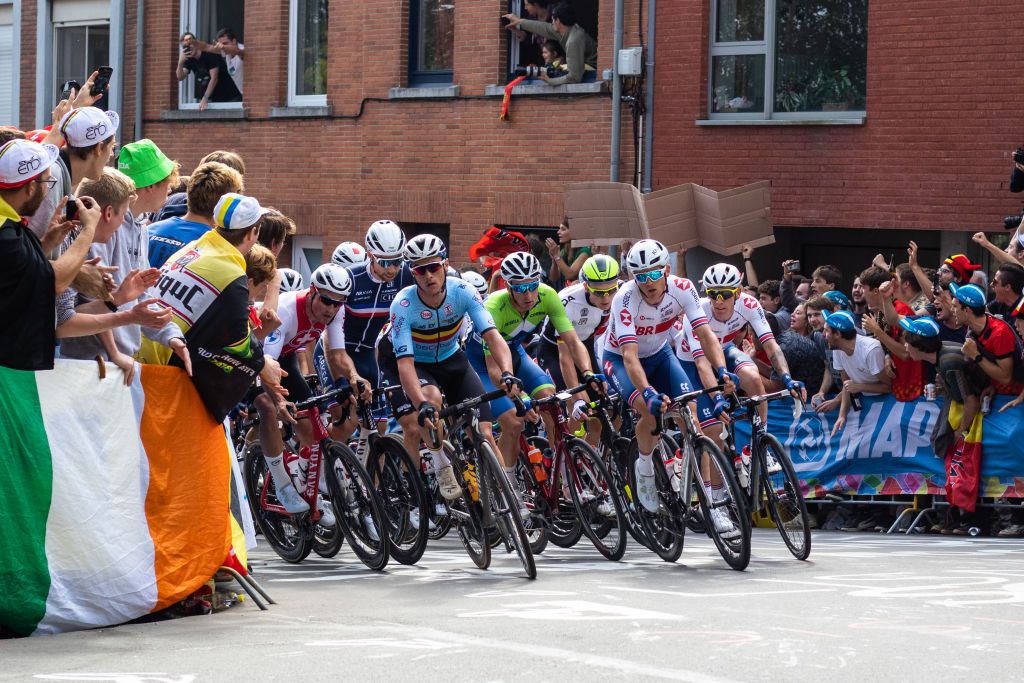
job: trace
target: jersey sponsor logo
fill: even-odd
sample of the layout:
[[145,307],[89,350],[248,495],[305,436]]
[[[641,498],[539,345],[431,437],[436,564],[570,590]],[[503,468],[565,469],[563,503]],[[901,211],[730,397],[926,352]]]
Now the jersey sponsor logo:
[[445,314],[450,316],[454,314],[454,310],[451,304],[445,304],[444,309]]
[[281,336],[281,330],[279,329],[271,333],[266,339],[266,344],[270,345],[274,344],[280,340]]
[[754,310],[759,307],[758,301],[751,297],[744,297],[743,302],[745,306],[749,309]]
[[407,345],[403,345],[401,346],[396,348],[395,351],[396,354],[402,354],[407,353],[408,349]]
[[624,309],[620,311],[620,319],[623,324],[628,326],[633,324],[632,315],[626,310]]
[[404,307],[406,307],[410,306],[410,302],[408,299],[404,299],[400,301],[400,305]]
[[689,290],[692,286],[691,281],[685,278],[679,278],[675,281],[677,286],[680,290],[685,291]]
[[194,313],[198,310],[204,310],[216,298],[217,294],[206,289],[197,284],[182,281],[174,276],[163,274],[157,283],[156,287],[165,301],[173,299],[189,312]]
[[37,155],[33,154],[32,156],[18,163],[18,175],[22,176],[29,175],[39,170],[42,164],[41,158]]
[[420,317],[425,320],[427,320],[431,319],[432,315],[429,311],[421,311],[420,313]]
[[186,267],[200,257],[200,253],[194,249],[187,252],[170,264],[169,268],[171,271],[180,270]]
[[654,334],[655,328],[654,326],[637,326],[636,331],[638,336],[650,335]]

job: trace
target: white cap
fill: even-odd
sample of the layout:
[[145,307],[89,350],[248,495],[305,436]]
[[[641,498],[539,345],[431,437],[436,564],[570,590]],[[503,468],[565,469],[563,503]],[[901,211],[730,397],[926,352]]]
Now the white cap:
[[20,139],[15,139],[8,142],[0,148],[0,188],[8,189],[21,186],[40,175],[54,164],[60,153],[56,146],[48,144],[42,144]]
[[262,207],[255,198],[235,193],[225,193],[217,203],[214,210],[214,221],[218,227],[229,230],[241,230],[251,228],[269,210]]
[[73,147],[88,147],[104,141],[115,135],[119,124],[119,115],[115,112],[104,111],[94,107],[82,107],[71,111],[62,118],[59,127],[61,133],[69,145]]

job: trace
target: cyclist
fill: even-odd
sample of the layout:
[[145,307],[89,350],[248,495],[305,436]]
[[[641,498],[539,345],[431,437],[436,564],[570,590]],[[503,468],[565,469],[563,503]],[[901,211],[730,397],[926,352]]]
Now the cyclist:
[[[392,385],[400,385],[405,393],[392,392],[390,397],[393,413],[403,427],[403,437],[407,451],[418,463],[420,440],[428,446],[441,493],[447,500],[453,500],[462,494],[451,464],[442,449],[433,449],[428,430],[433,429],[443,398],[453,404],[486,393],[483,384],[459,345],[459,330],[467,314],[472,320],[478,333],[488,344],[510,397],[520,390],[520,383],[512,374],[512,356],[475,290],[466,281],[446,276],[447,251],[442,241],[434,235],[424,234],[413,238],[405,249],[416,284],[402,290],[391,305],[391,335],[382,340],[379,351],[382,377]],[[479,429],[496,450],[491,430],[491,414],[488,405],[480,405]]]
[[[635,431],[640,456],[635,466],[638,498],[645,509],[653,513],[659,508],[654,473],[653,455],[658,437],[652,433],[655,426],[654,414],[663,412],[672,396],[690,391],[690,381],[668,343],[670,332],[679,314],[685,314],[716,372],[717,381],[728,385],[732,379],[726,368],[721,347],[708,325],[696,288],[690,280],[669,274],[669,253],[659,241],[644,239],[636,243],[626,255],[626,265],[634,279],[621,286],[613,302],[603,359],[605,371],[619,392],[640,416]],[[723,533],[735,532],[735,527],[721,508],[713,508],[711,515],[716,528]],[[714,482],[706,482],[714,494]],[[724,398],[718,397],[724,410]]]
[[[503,259],[499,269],[506,288],[492,293],[483,303],[493,318],[498,331],[511,350],[512,358],[512,372],[522,379],[524,390],[533,398],[538,399],[553,395],[555,387],[551,379],[527,354],[522,344],[547,319],[569,350],[577,368],[588,378],[594,376],[589,354],[577,335],[555,290],[540,281],[543,272],[539,260],[530,252],[514,252]],[[514,471],[519,451],[519,436],[523,428],[524,418],[516,415],[515,406],[510,399],[503,397],[491,402],[490,407],[501,427],[501,435],[498,441],[506,471],[511,475]],[[493,391],[486,359],[491,354],[489,348],[485,348],[479,335],[475,333],[465,346],[470,360],[483,382],[485,391]],[[548,434],[554,434],[555,427],[548,413],[543,413]],[[510,475],[510,480],[515,481],[518,488],[518,479]]]
[[[277,359],[287,375],[282,381],[290,401],[299,402],[307,399],[313,394],[298,367],[297,355],[326,329],[342,338],[345,315],[342,307],[352,291],[352,279],[347,270],[333,264],[323,264],[312,274],[310,288],[299,292],[287,292],[281,295],[278,310],[281,326],[267,338],[264,348],[265,353]],[[284,445],[280,425],[277,405],[265,391],[256,397],[254,404],[260,416],[259,429],[260,443],[281,504],[291,514],[308,511],[309,507],[305,500],[299,495],[283,462]],[[296,425],[296,432],[300,445],[300,458],[312,441],[312,427],[304,420]],[[325,526],[333,526],[333,514],[328,506],[320,506],[324,515],[320,523]],[[282,411],[280,417],[291,424],[296,422],[289,414]]]
[[339,244],[332,253],[332,263],[345,267],[349,267],[358,266],[365,263],[369,260],[366,250],[356,242],[347,241]]
[[473,286],[479,294],[482,299],[487,297],[488,284],[485,277],[479,273],[473,270],[466,270],[461,273],[461,278]]
[[300,273],[290,268],[279,268],[280,278],[280,293],[302,291],[305,287],[304,280]]

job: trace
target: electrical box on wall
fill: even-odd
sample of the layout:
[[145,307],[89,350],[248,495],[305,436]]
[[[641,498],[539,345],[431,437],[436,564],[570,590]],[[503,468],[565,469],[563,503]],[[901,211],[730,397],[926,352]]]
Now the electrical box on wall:
[[643,68],[643,47],[631,47],[620,49],[618,56],[618,72],[620,76],[638,76],[642,74]]

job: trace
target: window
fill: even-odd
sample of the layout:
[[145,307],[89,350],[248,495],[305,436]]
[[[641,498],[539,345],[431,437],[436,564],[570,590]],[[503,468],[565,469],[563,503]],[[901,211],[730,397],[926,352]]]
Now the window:
[[410,38],[409,61],[409,86],[452,83],[455,21],[454,20],[454,0],[410,0]]
[[11,5],[0,5],[0,125],[17,125],[18,114],[15,107],[13,75],[15,71],[14,48],[13,9]]
[[[546,39],[524,31],[521,41],[515,32],[507,31],[509,35],[508,50],[508,81],[516,77],[515,71],[516,67],[544,65],[541,49]],[[577,24],[584,28],[589,35],[597,39],[597,29],[599,4],[598,0],[576,0],[572,5],[576,15]],[[525,18],[539,18],[538,11],[544,11],[536,7],[528,0],[509,0],[508,7],[509,12]],[[596,71],[587,71],[583,82],[596,80]],[[529,80],[527,84],[540,83],[540,80]],[[547,10],[554,6],[555,2],[551,2]]]
[[[85,83],[89,75],[99,67],[109,64],[109,24],[84,24],[69,22],[54,23],[54,40],[55,58],[54,84],[56,89],[54,103],[60,100],[64,83],[73,80],[81,84]],[[105,110],[107,95],[96,104]]]
[[294,236],[292,243],[292,268],[301,274],[305,283],[310,283],[312,273],[323,261],[323,243],[319,237],[301,236]]
[[[209,43],[216,42],[216,35],[220,29],[227,28],[234,32],[240,44],[244,44],[243,32],[244,30],[245,0],[181,0],[181,17],[179,35],[191,31],[199,40]],[[179,109],[198,109],[200,99],[195,96],[196,90],[195,75],[189,74],[179,85]],[[243,106],[241,102],[210,102],[207,108],[239,108]],[[177,37],[175,37],[175,50],[177,54]]]
[[851,112],[864,112],[866,102],[867,0],[712,0],[709,112],[711,118],[756,119],[842,118]]
[[290,18],[289,33],[290,39],[289,62],[289,106],[326,106],[328,0],[290,0]]

